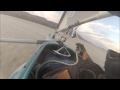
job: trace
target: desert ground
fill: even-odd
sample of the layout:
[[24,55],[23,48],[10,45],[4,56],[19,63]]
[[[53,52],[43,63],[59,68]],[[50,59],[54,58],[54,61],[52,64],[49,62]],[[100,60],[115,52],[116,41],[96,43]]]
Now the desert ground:
[[[23,39],[27,39],[40,40],[45,39],[48,34],[55,31],[54,30],[54,29],[41,25],[37,23],[32,22],[25,20],[10,16],[6,15],[0,15],[0,38],[10,38]],[[39,45],[33,44],[27,44],[9,43],[4,43],[0,42],[0,78],[3,79],[9,78],[9,77],[14,71],[17,68],[32,57],[33,53],[39,48]],[[74,50],[75,50],[75,43],[79,43],[77,42],[84,44],[85,47],[88,53],[93,60],[95,62],[101,66],[103,68],[104,68],[104,64],[106,55],[106,51],[103,50],[83,40],[75,38],[70,38],[64,43],[67,45]]]

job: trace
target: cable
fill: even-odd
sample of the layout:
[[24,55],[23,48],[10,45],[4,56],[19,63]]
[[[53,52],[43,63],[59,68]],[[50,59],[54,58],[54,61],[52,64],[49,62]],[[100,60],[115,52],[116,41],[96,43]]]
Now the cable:
[[[70,57],[71,55],[68,50],[67,50],[65,46],[61,47],[61,48],[57,50],[52,50],[59,55],[63,56]],[[68,55],[66,55],[58,52],[61,50],[64,49],[67,51]]]
[[[47,61],[40,65],[36,71],[35,75],[35,79],[37,79],[38,72],[41,68],[42,67],[46,64],[49,63],[53,62],[58,63],[65,65],[72,66],[77,64],[78,62],[78,53],[76,51],[76,62],[72,64],[69,64],[64,62],[53,60],[51,60]],[[66,33],[68,32],[64,33],[63,38],[64,36],[67,40],[70,36],[70,33],[73,31],[70,32]],[[75,29],[76,30],[78,27]],[[61,36],[61,35],[60,34],[60,36]],[[59,38],[59,40],[60,40],[60,39]],[[81,57],[81,56],[80,55],[80,57]]]
[[78,62],[78,53],[76,51],[76,62],[72,64],[69,64],[64,62],[53,60],[51,60],[47,61],[40,65],[36,71],[35,75],[35,79],[37,79],[38,75],[38,72],[41,68],[42,67],[46,64],[49,63],[54,63],[52,62],[59,63],[65,65],[72,66],[77,64]]

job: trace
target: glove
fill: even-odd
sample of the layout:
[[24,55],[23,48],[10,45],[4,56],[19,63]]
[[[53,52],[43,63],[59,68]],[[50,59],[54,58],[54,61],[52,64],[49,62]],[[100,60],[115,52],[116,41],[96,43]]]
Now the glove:
[[84,61],[89,59],[90,61],[91,59],[86,50],[83,44],[77,43],[76,44],[76,52],[78,52],[78,53],[82,58]]
[[86,50],[84,47],[84,45],[79,43],[76,43],[76,52],[78,52],[78,54],[82,56],[83,54]]

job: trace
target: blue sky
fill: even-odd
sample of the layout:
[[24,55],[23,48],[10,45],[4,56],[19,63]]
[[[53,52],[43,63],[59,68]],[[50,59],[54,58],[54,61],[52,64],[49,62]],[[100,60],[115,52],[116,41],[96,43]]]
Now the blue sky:
[[102,19],[96,21],[100,21],[98,22],[103,23],[106,25],[111,25],[115,27],[120,27],[120,18],[116,16],[112,16],[110,17],[109,17]]
[[[84,24],[80,26],[79,26],[78,30],[78,34],[80,34],[83,38],[96,45],[105,49],[106,49],[110,48],[116,51],[120,52],[120,45],[119,47],[120,41],[120,17],[115,16],[111,16],[111,17],[104,18],[99,20],[93,21],[89,23]],[[50,21],[52,21],[58,23],[63,13],[63,11],[25,11],[31,14],[43,17]]]
[[109,17],[98,20],[87,23],[80,26],[79,26],[78,30],[78,34],[80,35],[86,40],[99,47],[103,48],[105,50],[111,49],[115,51],[120,52],[120,17],[114,16],[110,16],[112,17]]
[[[95,21],[101,23],[107,26],[109,25],[112,26],[113,30],[116,30],[116,32],[111,32],[110,30],[106,30],[106,33],[109,33],[109,37],[107,37],[111,40],[118,42],[120,42],[120,38],[119,40],[120,36],[120,18],[116,16],[113,16],[109,17]],[[118,32],[117,33],[117,31],[118,31]]]

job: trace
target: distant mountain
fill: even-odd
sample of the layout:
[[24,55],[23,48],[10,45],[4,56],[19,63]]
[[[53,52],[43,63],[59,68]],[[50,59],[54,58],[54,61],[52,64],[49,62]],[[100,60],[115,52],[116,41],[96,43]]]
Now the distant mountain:
[[8,15],[16,17],[27,20],[37,23],[50,27],[54,29],[58,28],[57,27],[57,23],[50,21],[49,21],[43,17],[38,16],[27,13],[29,12],[17,11],[1,11],[1,15],[2,14]]

